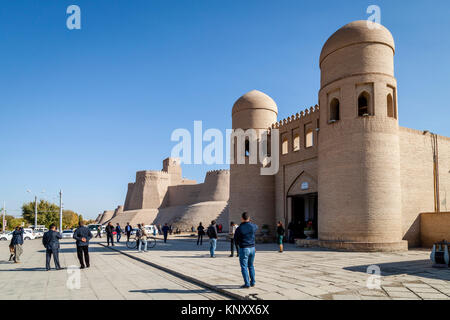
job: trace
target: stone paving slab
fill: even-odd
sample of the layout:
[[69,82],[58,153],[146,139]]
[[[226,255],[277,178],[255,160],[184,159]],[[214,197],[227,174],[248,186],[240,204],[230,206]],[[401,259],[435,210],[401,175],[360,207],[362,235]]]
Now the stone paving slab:
[[[97,244],[92,244],[90,248],[91,268],[79,270],[80,278],[80,287],[71,289],[66,285],[70,276],[67,269],[58,271],[54,270],[45,271],[45,253],[40,239],[25,241],[24,252],[21,257],[22,263],[16,264],[6,261],[9,256],[8,242],[0,240],[0,251],[6,259],[0,261],[0,299],[5,300],[41,299],[54,300],[82,300],[123,299],[165,300],[169,299],[210,300],[226,299],[225,297],[216,293],[165,273],[129,258],[119,253],[113,252]],[[73,239],[63,239],[61,245],[60,262],[62,267],[74,266],[78,267],[75,245]]]
[[[287,244],[284,253],[278,253],[276,244],[258,244],[255,262],[257,284],[255,288],[245,289],[238,288],[243,284],[238,258],[229,256],[229,243],[225,241],[218,241],[217,258],[210,258],[208,240],[198,247],[194,239],[173,237],[166,243],[158,239],[156,247],[145,253],[139,253],[126,247],[124,243],[116,244],[114,249],[119,250],[204,282],[244,298],[273,299],[294,299],[298,300],[317,299],[355,300],[368,299],[450,299],[450,269],[432,269],[428,250],[413,250],[397,253],[377,253],[343,252],[322,249],[300,248]],[[367,283],[370,276],[367,272],[367,268],[372,265],[380,266],[381,274],[380,278],[381,286],[377,289],[368,289]]]

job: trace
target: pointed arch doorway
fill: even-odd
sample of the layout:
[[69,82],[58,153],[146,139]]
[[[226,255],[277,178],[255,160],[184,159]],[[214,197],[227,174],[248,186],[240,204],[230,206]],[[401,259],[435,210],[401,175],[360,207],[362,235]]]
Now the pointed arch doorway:
[[294,179],[294,180],[288,189],[286,196],[288,228],[290,227],[292,233],[291,238],[297,239],[298,238],[303,239],[307,238],[304,231],[310,221],[315,232],[312,238],[318,238],[318,196],[316,179],[311,175],[304,171]]

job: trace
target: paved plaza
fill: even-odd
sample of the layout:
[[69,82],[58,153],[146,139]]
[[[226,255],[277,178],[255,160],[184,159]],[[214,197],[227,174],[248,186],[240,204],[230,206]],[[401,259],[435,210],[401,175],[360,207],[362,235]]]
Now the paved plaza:
[[[226,299],[218,292],[211,291],[200,285],[204,283],[236,297],[251,299],[277,299],[312,300],[323,299],[332,300],[355,299],[359,300],[380,299],[450,299],[450,269],[432,269],[428,250],[412,250],[402,253],[367,253],[343,252],[301,248],[286,244],[285,253],[279,254],[275,244],[258,244],[255,263],[257,281],[256,287],[249,289],[239,289],[242,282],[238,258],[229,256],[229,243],[224,241],[218,241],[217,258],[209,258],[209,245],[207,240],[199,247],[193,238],[173,237],[165,244],[158,239],[156,247],[144,254],[128,249],[122,241],[112,249],[104,247],[95,239],[91,245],[91,269],[80,270],[81,278],[80,289],[69,290],[66,285],[68,275],[67,270],[46,272],[44,268],[45,256],[40,240],[25,241],[22,264],[12,264],[3,259],[0,263],[0,299],[209,299]],[[62,244],[61,260],[62,266],[78,265],[73,240],[64,240]],[[143,260],[171,270],[186,277],[181,279],[148,265]],[[368,273],[368,266],[378,266],[381,271],[381,278]],[[1,242],[0,250],[8,257],[7,242]],[[194,284],[185,279],[193,278],[201,283]]]

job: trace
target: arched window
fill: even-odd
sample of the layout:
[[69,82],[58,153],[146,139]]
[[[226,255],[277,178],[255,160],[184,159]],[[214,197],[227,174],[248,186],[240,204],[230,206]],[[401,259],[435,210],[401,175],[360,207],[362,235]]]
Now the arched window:
[[245,156],[248,157],[250,156],[249,150],[250,148],[250,144],[248,139],[246,139],[245,142]]
[[388,94],[387,97],[387,116],[392,118],[396,118],[395,110],[394,107],[393,98],[391,94]]
[[283,138],[282,147],[282,154],[284,155],[288,153],[288,141],[286,137],[284,140]]
[[313,146],[314,144],[313,131],[312,129],[308,129],[305,136],[305,147],[308,148]]
[[294,137],[293,144],[293,151],[299,151],[300,149],[300,137],[297,133]]
[[358,116],[366,116],[370,115],[369,104],[370,99],[370,95],[366,92],[365,91],[359,95],[358,100]]
[[334,122],[340,120],[340,104],[338,99],[335,98],[331,100],[330,107],[330,122]]

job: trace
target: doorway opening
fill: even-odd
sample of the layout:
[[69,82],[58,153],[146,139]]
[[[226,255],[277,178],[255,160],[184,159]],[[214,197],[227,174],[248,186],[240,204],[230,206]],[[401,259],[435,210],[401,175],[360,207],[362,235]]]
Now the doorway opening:
[[291,232],[294,239],[298,238],[303,239],[307,238],[307,235],[305,235],[305,228],[312,227],[310,228],[316,232],[309,237],[316,239],[318,238],[318,193],[309,193],[311,194],[299,195],[291,196],[291,218],[289,223]]

